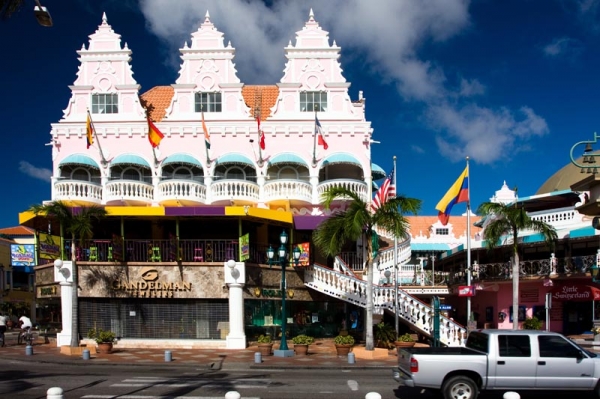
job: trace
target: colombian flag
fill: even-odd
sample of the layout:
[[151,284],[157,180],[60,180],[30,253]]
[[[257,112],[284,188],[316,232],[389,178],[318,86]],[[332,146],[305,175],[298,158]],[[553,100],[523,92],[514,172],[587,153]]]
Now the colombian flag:
[[91,118],[88,112],[86,124],[86,130],[87,146],[88,150],[93,143],[93,128]]
[[469,201],[468,165],[459,177],[441,200],[440,200],[435,209],[439,211],[438,217],[442,225],[447,225],[452,207],[458,203]]
[[203,111],[201,115],[202,117],[202,126],[204,134],[205,140],[205,145],[207,150],[211,148],[210,136],[204,120],[204,116]]
[[148,134],[148,138],[151,145],[154,148],[158,147],[161,141],[164,137],[164,136],[148,117],[147,118],[149,129]]

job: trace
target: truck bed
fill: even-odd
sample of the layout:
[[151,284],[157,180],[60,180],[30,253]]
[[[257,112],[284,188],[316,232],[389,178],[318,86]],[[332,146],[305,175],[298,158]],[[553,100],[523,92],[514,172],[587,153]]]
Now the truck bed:
[[446,355],[481,355],[482,353],[470,348],[462,347],[414,347],[407,349],[401,349],[401,351],[410,353],[411,354],[423,354]]

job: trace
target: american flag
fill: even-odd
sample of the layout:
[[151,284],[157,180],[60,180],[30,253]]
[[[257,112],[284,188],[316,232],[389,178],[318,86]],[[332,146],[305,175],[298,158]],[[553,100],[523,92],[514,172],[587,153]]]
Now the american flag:
[[372,212],[374,212],[390,199],[396,197],[396,189],[394,183],[394,170],[390,174],[385,180],[376,193],[371,204],[371,208]]

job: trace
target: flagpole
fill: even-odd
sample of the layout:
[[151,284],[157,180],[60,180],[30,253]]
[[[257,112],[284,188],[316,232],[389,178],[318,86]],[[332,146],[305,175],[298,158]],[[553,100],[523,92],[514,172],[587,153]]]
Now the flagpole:
[[[394,305],[395,303],[394,310],[395,324],[396,338],[397,340],[399,333],[399,329],[398,306],[398,266],[398,253],[397,255],[398,247],[398,238],[394,233],[394,251],[393,255],[394,273],[394,296],[395,294]],[[397,157],[393,155],[393,168],[394,178],[393,185],[397,196],[397,184],[396,161]]]
[[203,133],[205,136],[205,141],[206,159],[206,163],[208,167],[211,163],[210,159],[208,146],[206,145],[206,141],[207,127],[205,131],[205,123],[203,111],[203,105],[201,105],[201,111],[202,121]]
[[260,111],[257,108],[255,111],[255,116],[257,120],[258,124],[258,129],[257,133],[258,135],[258,139],[257,144],[258,142],[259,157],[258,162],[258,166],[261,167],[264,165],[264,161],[262,157],[261,138],[260,116]]
[[314,116],[315,116],[314,120],[313,139],[313,155],[312,164],[314,168],[317,165],[316,154],[317,131],[316,121],[317,119],[317,113],[316,106],[315,104],[314,112]]
[[[468,181],[467,192],[467,253],[467,283],[472,293],[471,286],[471,231],[470,212],[471,214],[470,205],[470,188],[471,184],[470,179],[471,178],[469,168],[469,158],[467,155],[466,159],[467,177]],[[467,328],[469,324],[468,322],[471,320],[471,296],[467,296]]]
[[88,107],[87,111],[90,122],[94,136],[98,145],[98,147],[101,157],[101,161],[104,167],[108,163],[104,156],[97,133],[95,127],[95,126],[91,117],[91,114]]

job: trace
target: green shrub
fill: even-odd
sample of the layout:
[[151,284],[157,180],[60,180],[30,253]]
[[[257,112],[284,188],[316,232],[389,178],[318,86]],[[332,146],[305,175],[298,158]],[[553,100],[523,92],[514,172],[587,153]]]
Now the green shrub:
[[96,343],[112,343],[116,341],[116,336],[114,332],[108,330],[96,329],[89,329],[87,335],[87,337],[96,341]]
[[402,342],[415,342],[415,341],[410,333],[406,333],[400,336],[399,336],[397,341]]
[[537,318],[535,316],[531,318],[527,318],[523,323],[523,329],[534,330],[541,330],[542,328],[542,321]]
[[272,339],[270,335],[260,335],[258,338],[258,343],[271,343],[272,341]]
[[338,345],[353,345],[355,341],[354,342],[354,337],[350,335],[339,335],[334,338],[334,343]]
[[394,348],[394,343],[396,335],[395,329],[391,325],[381,322],[374,326],[374,330],[375,346],[381,348]]
[[292,342],[295,344],[302,345],[309,345],[313,343],[314,342],[314,338],[310,336],[306,335],[299,335],[292,338]]

